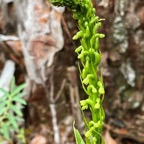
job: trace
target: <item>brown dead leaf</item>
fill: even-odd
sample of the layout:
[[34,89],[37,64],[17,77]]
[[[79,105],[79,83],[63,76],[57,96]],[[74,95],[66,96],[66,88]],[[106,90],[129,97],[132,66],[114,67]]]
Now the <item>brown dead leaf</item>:
[[[25,29],[21,28],[23,32],[20,34],[22,42],[22,46],[26,69],[31,80],[33,80],[37,83],[39,84],[43,84],[43,82],[47,80],[48,74],[47,74],[50,69],[51,71],[51,67],[50,67],[53,63],[55,54],[61,50],[63,48],[64,44],[63,32],[62,31],[61,22],[62,14],[64,10],[64,8],[59,8],[52,6],[51,5],[48,1],[43,1],[35,0],[28,3],[27,4],[24,0],[17,8],[16,7],[18,16],[20,19],[24,24],[24,28]],[[24,19],[21,19],[25,13],[30,13]],[[23,5],[27,5],[26,9],[25,10],[21,12]],[[28,40],[23,39],[24,37]]]
[[107,144],[118,144],[111,136],[109,132],[110,131],[106,131],[105,136],[104,134],[105,142]]
[[10,47],[15,53],[16,54],[19,56],[20,55],[21,55],[22,50],[21,46],[21,42],[19,40],[17,41],[6,41],[6,43],[9,47],[10,45]]
[[47,142],[46,138],[44,136],[38,135],[34,137],[30,143],[31,144],[46,144]]
[[127,129],[123,128],[122,127],[119,131],[119,134],[124,135],[128,134],[128,133]]

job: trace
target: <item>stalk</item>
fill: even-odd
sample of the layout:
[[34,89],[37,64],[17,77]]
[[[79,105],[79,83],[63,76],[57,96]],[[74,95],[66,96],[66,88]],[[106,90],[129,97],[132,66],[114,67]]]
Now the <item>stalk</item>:
[[[104,111],[102,105],[102,103],[105,91],[104,90],[104,86],[102,76],[98,76],[99,70],[99,66],[101,59],[101,53],[99,47],[99,39],[104,38],[105,34],[98,33],[98,30],[101,25],[101,23],[102,19],[95,15],[96,11],[93,7],[91,0],[51,0],[52,4],[56,5],[57,6],[65,6],[73,12],[73,16],[78,22],[78,26],[79,30],[73,38],[73,40],[80,40],[80,44],[81,44],[75,51],[78,55],[78,60],[79,58],[82,64],[82,68],[80,68],[80,77],[83,88],[87,95],[87,99],[80,101],[81,109],[83,111],[87,109],[89,109],[90,110],[92,115],[90,120],[85,123],[86,128],[85,131],[85,138],[86,144],[100,144],[102,140],[101,138],[101,134],[103,125],[103,123],[105,116]],[[77,138],[77,143],[79,143]]]

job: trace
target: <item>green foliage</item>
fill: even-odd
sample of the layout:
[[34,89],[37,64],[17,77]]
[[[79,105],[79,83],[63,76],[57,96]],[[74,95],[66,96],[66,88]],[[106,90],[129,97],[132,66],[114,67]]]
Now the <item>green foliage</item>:
[[73,126],[74,131],[76,142],[76,144],[85,144],[79,132],[74,126],[73,124]]
[[24,99],[23,101],[23,96],[26,94],[23,92],[21,92],[25,87],[27,85],[23,84],[22,84],[18,86],[15,85],[15,80],[13,79],[11,83],[10,90],[10,92],[7,91],[2,88],[0,88],[0,93],[1,91],[2,95],[0,98],[0,137],[4,137],[6,139],[10,140],[10,136],[11,132],[21,133],[20,132],[19,123],[23,121],[23,116],[22,109],[25,104],[26,106],[26,103]]
[[80,6],[81,2],[78,0],[51,0],[51,1],[54,5],[61,6],[65,6],[70,9],[73,10],[78,10],[78,9]]
[[[86,123],[85,124],[86,127],[85,132],[86,144],[97,144],[104,143],[103,138],[101,138],[101,133],[105,116],[105,115],[104,111],[102,107],[102,103],[105,91],[104,90],[104,86],[102,77],[97,74],[102,72],[100,71],[99,70],[99,66],[101,59],[101,53],[99,49],[100,45],[99,44],[99,39],[104,38],[105,34],[98,33],[98,30],[101,25],[101,23],[102,19],[95,15],[96,10],[93,7],[91,0],[51,0],[51,1],[54,5],[61,6],[65,6],[72,10],[74,19],[78,20],[78,26],[79,30],[75,36],[74,35],[73,40],[77,40],[79,39],[81,44],[75,51],[78,55],[78,60],[79,58],[82,64],[82,69],[78,68],[80,69],[80,77],[82,85],[84,90],[88,96],[89,97],[85,100],[80,101],[82,111],[88,109],[90,110],[92,115],[91,120]],[[77,144],[81,144],[81,137],[79,133],[75,128],[74,131],[76,139]]]

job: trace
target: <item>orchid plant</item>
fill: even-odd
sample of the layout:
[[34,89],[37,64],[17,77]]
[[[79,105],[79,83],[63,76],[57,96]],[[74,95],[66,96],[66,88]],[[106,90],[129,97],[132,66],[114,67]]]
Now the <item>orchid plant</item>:
[[[77,20],[78,22],[78,26],[79,30],[73,38],[73,40],[80,40],[80,45],[75,51],[78,55],[78,59],[80,59],[83,68],[79,68],[80,72],[80,77],[82,85],[83,88],[88,97],[84,100],[80,100],[81,110],[84,111],[88,108],[91,112],[91,118],[92,119],[88,120],[84,117],[85,129],[85,143],[81,136],[78,130],[74,128],[74,130],[76,141],[77,144],[97,144],[104,143],[103,137],[101,135],[102,130],[103,126],[103,122],[105,117],[105,114],[102,106],[102,102],[104,98],[104,92],[105,94],[102,75],[102,71],[100,70],[99,66],[101,59],[101,53],[99,47],[100,47],[99,40],[99,39],[104,38],[105,35],[98,32],[99,27],[103,24],[101,24],[102,19],[95,15],[96,11],[93,7],[91,0],[51,0],[52,4],[58,6],[65,6],[73,12],[73,18]],[[98,74],[101,73],[100,75]]]

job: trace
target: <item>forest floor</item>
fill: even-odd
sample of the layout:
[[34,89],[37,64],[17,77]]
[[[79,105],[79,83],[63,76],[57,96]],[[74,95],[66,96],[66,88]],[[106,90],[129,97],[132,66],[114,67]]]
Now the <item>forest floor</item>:
[[[123,53],[117,49],[121,47],[121,46],[126,47],[114,41],[114,21],[118,14],[114,14],[114,10],[116,6],[116,1],[110,0],[108,2],[109,7],[103,3],[99,4],[93,3],[97,10],[97,15],[105,19],[102,27],[100,31],[106,34],[106,38],[101,41],[102,62],[100,67],[103,67],[103,77],[105,85],[105,96],[103,104],[106,116],[103,131],[103,135],[107,144],[144,144],[144,91],[143,87],[144,83],[144,58],[143,60],[144,46],[139,47],[135,40],[135,39],[139,40],[143,45],[143,39],[141,38],[144,34],[143,28],[144,26],[144,7],[143,2],[133,2],[134,6],[126,7],[126,19],[122,20],[129,22],[126,28],[128,32],[127,35],[128,49]],[[64,48],[55,54],[54,60],[51,69],[48,73],[52,73],[45,84],[50,91],[49,92],[57,98],[54,102],[54,106],[56,110],[56,116],[59,127],[60,135],[61,140],[66,144],[75,144],[75,142],[72,125],[73,125],[75,113],[73,111],[73,104],[71,101],[71,97],[77,96],[81,99],[85,99],[86,96],[82,89],[81,83],[79,78],[78,61],[75,49],[79,44],[79,42],[73,42],[72,39],[73,35],[78,31],[76,21],[72,19],[72,14],[66,9],[61,20],[64,42]],[[48,102],[46,87],[42,85],[37,84],[28,88],[32,89],[31,90],[30,96],[27,100],[27,105],[24,109],[25,129],[25,135],[28,144],[54,144],[54,135],[52,119],[51,107],[53,103]],[[7,58],[13,60],[16,64],[15,76],[18,84],[25,82],[25,75],[27,75],[26,66],[24,62],[24,57],[19,42],[15,43],[11,41],[0,42],[1,62],[0,67],[1,71]],[[135,11],[136,17],[140,16],[140,27],[133,29],[132,23],[136,20],[131,15],[130,7],[134,7]],[[129,82],[129,74],[135,73],[135,79]],[[85,116],[89,117],[90,113],[87,111]],[[123,31],[117,34],[125,35]],[[136,31],[135,38],[132,34]],[[5,59],[3,59],[3,54],[5,55]]]

